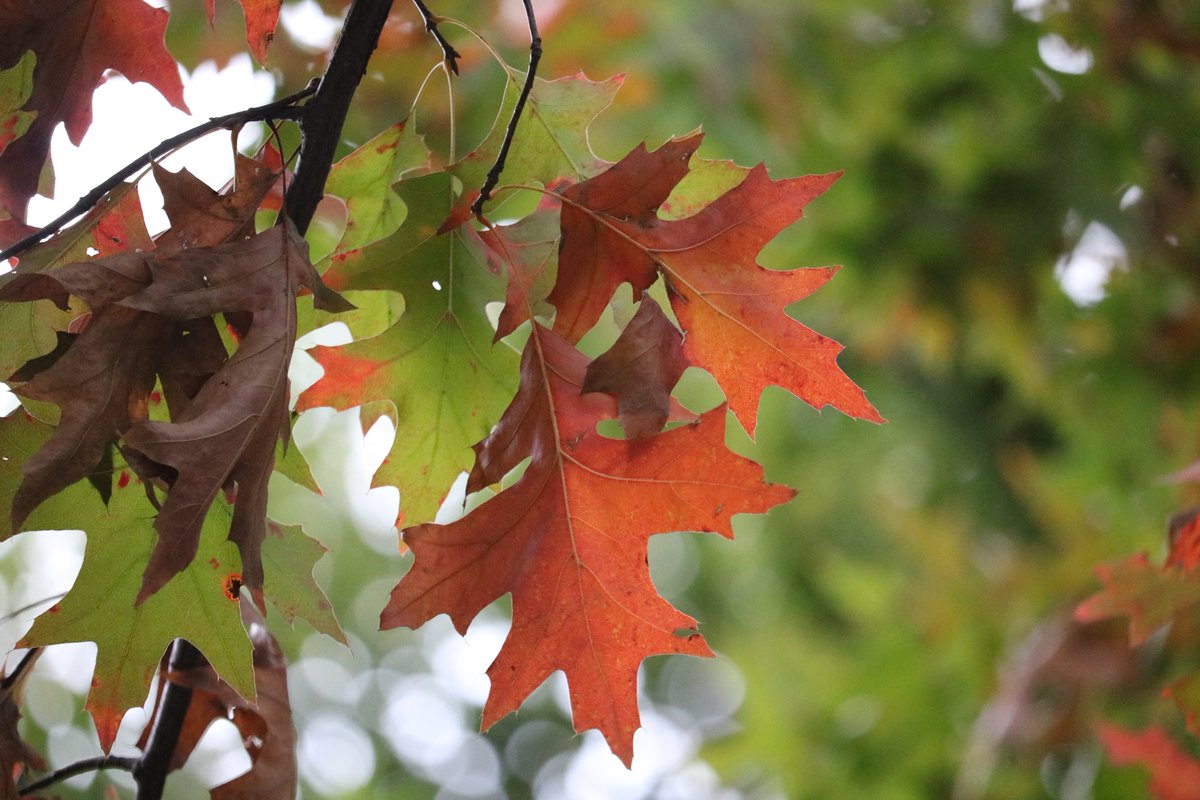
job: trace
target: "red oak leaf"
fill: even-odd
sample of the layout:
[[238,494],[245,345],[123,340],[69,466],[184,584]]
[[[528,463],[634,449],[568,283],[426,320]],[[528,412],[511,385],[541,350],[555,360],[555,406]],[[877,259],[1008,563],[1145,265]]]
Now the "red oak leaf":
[[1135,646],[1139,645],[1179,614],[1191,614],[1200,600],[1200,573],[1185,571],[1174,566],[1159,567],[1151,564],[1145,554],[1141,553],[1116,562],[1098,565],[1094,570],[1106,588],[1079,604],[1075,612],[1076,619],[1086,622],[1117,616],[1128,616],[1130,621],[1130,643]]
[[672,325],[654,300],[644,293],[639,308],[613,347],[589,364],[583,386],[585,392],[609,392],[617,395],[621,424],[629,438],[643,438],[660,432],[671,411],[670,393],[688,365],[683,353],[683,338],[677,328]]
[[596,423],[616,415],[615,400],[606,394],[581,393],[587,359],[553,332],[536,325],[522,358],[520,389],[493,432],[476,447],[477,461],[467,483],[470,491],[492,484],[532,454],[532,461],[518,482],[452,525],[422,524],[403,533],[416,558],[412,569],[399,583],[381,617],[381,627],[417,626],[439,613],[447,613],[461,633],[484,607],[508,591],[513,595],[513,628],[488,673],[493,684],[481,720],[485,729],[513,710],[556,669],[567,673],[576,730],[599,728],[616,754],[630,765],[633,735],[640,722],[635,698],[637,666],[649,655],[672,653],[711,656],[692,619],[674,608],[653,590],[646,558],[647,540],[656,533],[684,530],[714,531],[731,538],[733,514],[763,512],[793,497],[792,490],[763,483],[761,468],[724,448],[725,408],[714,409],[696,422],[641,441],[612,440],[596,433]]
[[687,164],[702,138],[699,134],[667,143],[652,154],[641,145],[609,170],[562,192],[562,234],[557,282],[548,300],[558,308],[554,330],[574,342],[593,326],[621,282],[629,282],[637,293],[648,288],[660,273],[665,277],[673,308],[685,333],[685,352],[691,362],[710,371],[725,391],[731,410],[753,435],[759,398],[766,385],[780,385],[818,409],[829,404],[851,416],[877,422],[884,420],[835,362],[842,345],[801,325],[785,313],[786,306],[813,293],[834,275],[836,268],[771,270],[755,264],[754,255],[785,227],[799,219],[805,206],[833,183],[836,174],[771,181],[761,165],[750,171],[743,181],[692,216],[678,220],[662,218],[657,212],[687,171]]
[[[274,38],[279,16],[282,0],[238,0],[244,12],[247,32],[246,37],[247,43],[256,60],[261,64],[267,64],[267,50]],[[213,23],[215,15],[214,0],[205,0],[205,8],[209,23]]]
[[1096,731],[1111,761],[1117,765],[1138,764],[1150,771],[1150,793],[1155,800],[1200,800],[1200,762],[1186,752],[1159,728],[1152,727],[1140,732],[1131,732],[1111,724],[1102,724]]
[[[162,43],[169,13],[138,0],[0,0],[0,68],[12,67],[30,49],[37,55],[32,94],[24,109],[38,113],[27,132],[0,153],[0,206],[16,216],[22,216],[28,199],[37,191],[38,180],[49,150],[51,133],[60,122],[65,124],[70,141],[78,145],[92,120],[92,93],[108,69],[116,70],[133,82],[144,81],[156,87],[174,106],[187,111],[178,67]],[[0,245],[19,237],[21,228],[16,220],[0,221]]]

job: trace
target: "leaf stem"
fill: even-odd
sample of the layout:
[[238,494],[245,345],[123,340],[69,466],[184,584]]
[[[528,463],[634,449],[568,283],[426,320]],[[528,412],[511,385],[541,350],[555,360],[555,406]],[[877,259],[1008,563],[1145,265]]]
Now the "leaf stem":
[[[192,697],[192,689],[174,681],[167,681],[163,691],[162,701],[152,727],[144,753],[137,759],[132,771],[138,787],[137,800],[161,800],[166,779]],[[179,673],[199,666],[203,658],[199,650],[184,639],[176,639],[173,644],[166,672]],[[159,678],[166,681],[165,674]]]
[[95,187],[53,221],[0,252],[0,262],[17,255],[58,231],[66,224],[98,203],[105,194],[134,173],[181,146],[219,129],[230,128],[249,122],[284,119],[296,119],[305,111],[298,103],[317,92],[317,83],[314,79],[301,91],[264,105],[216,117],[161,142],[146,153],[135,159]]
[[107,769],[115,769],[133,772],[138,760],[136,757],[107,755],[81,760],[61,768],[48,775],[18,789],[17,796],[22,797],[28,796],[60,781],[91,771]]
[[444,38],[437,25],[441,18],[433,14],[422,0],[412,0],[423,19],[426,32],[432,35],[442,49],[445,62],[455,75],[459,74],[457,60],[463,56]]
[[537,67],[542,53],[542,41],[538,31],[536,20],[531,0],[523,0],[531,39],[529,65],[525,80],[508,124],[503,141],[495,162],[488,173],[479,195],[472,204],[471,211],[477,218],[482,216],[482,206],[488,200],[503,170],[522,112],[534,85]]

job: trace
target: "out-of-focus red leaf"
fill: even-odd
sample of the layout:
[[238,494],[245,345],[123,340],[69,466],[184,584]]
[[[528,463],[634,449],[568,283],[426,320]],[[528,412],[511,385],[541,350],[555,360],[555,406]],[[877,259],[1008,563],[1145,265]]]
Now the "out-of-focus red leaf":
[[1117,765],[1140,765],[1150,772],[1150,793],[1157,800],[1200,800],[1200,761],[1187,753],[1160,728],[1151,727],[1139,732],[1133,732],[1108,723],[1098,726],[1097,733],[1111,761]]

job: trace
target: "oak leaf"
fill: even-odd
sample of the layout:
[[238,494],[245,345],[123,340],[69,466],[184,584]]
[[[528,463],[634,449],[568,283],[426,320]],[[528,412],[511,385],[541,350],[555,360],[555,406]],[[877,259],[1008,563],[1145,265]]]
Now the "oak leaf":
[[620,421],[627,437],[642,438],[659,433],[670,415],[672,390],[688,365],[683,353],[683,337],[667,318],[653,298],[644,293],[637,311],[612,347],[589,364],[582,388],[584,392],[608,392],[617,395]]
[[[245,19],[247,45],[258,62],[265,65],[267,61],[267,49],[273,40],[277,26],[282,0],[239,0]],[[214,0],[205,0],[205,9],[209,23],[211,26],[215,18]]]
[[422,136],[412,131],[406,121],[401,121],[384,130],[333,165],[324,189],[325,193],[342,199],[348,211],[345,230],[334,252],[341,253],[359,249],[393,234],[402,224],[408,213],[408,207],[392,186],[401,179],[424,171],[430,166],[432,155]]
[[[52,350],[56,343],[56,333],[68,328],[73,319],[79,316],[80,310],[69,311],[66,294],[60,292],[48,303],[11,302],[23,298],[15,296],[10,284],[34,280],[25,276],[48,272],[65,265],[87,260],[89,249],[104,255],[112,255],[127,249],[152,249],[154,245],[145,227],[138,195],[133,184],[123,183],[108,193],[79,221],[42,243],[22,253],[14,271],[0,277],[0,338],[6,344],[0,351],[0,376],[7,377],[27,362]],[[43,292],[40,297],[51,296]]]
[[229,685],[246,698],[255,696],[250,645],[239,618],[238,603],[228,595],[231,580],[240,579],[241,567],[236,548],[226,541],[229,513],[212,513],[205,517],[197,545],[197,558],[185,567],[184,574],[135,608],[144,570],[156,542],[153,513],[142,488],[126,469],[121,469],[107,506],[86,482],[75,483],[35,509],[25,527],[30,530],[59,530],[83,527],[87,536],[83,564],[71,590],[57,606],[39,616],[19,646],[42,646],[71,642],[93,641],[97,646],[95,673],[86,706],[95,721],[102,748],[110,750],[125,710],[142,704],[164,651],[175,638],[184,638],[196,646]]
[[391,236],[362,249],[336,255],[324,277],[337,289],[387,289],[404,295],[405,311],[396,323],[380,335],[338,347],[318,346],[309,351],[324,370],[322,378],[299,397],[298,410],[327,406],[344,409],[384,399],[394,404],[396,431],[392,452],[375,475],[376,483],[399,486],[403,518],[413,523],[432,519],[454,477],[471,466],[471,446],[486,434],[512,393],[515,356],[507,347],[492,345],[493,331],[484,311],[487,302],[500,299],[500,281],[483,262],[481,243],[465,226],[439,235],[438,228],[454,201],[450,176],[441,173],[402,181],[394,189],[409,211],[404,224]]
[[232,183],[221,192],[215,191],[184,168],[175,174],[154,163],[152,168],[155,181],[163,193],[164,209],[172,226],[155,240],[155,247],[161,253],[173,253],[185,248],[210,246],[254,234],[254,214],[280,174],[261,162],[235,152],[235,174]]
[[220,313],[246,313],[254,319],[233,356],[209,378],[186,409],[168,422],[148,420],[137,422],[121,435],[127,446],[178,473],[155,524],[160,536],[146,571],[139,603],[154,593],[192,560],[204,515],[217,493],[231,481],[237,485],[237,500],[229,536],[241,551],[245,584],[261,607],[262,570],[260,548],[265,532],[266,487],[274,464],[275,442],[288,429],[288,368],[296,334],[296,292],[305,286],[335,309],[342,300],[325,288],[307,258],[307,246],[290,224],[277,226],[254,237],[209,248],[194,248],[149,262],[153,278],[145,288],[121,301],[121,305],[183,322]]
[[1181,614],[1194,614],[1196,605],[1200,600],[1200,572],[1187,571],[1171,565],[1160,567],[1151,564],[1146,554],[1142,553],[1112,563],[1099,565],[1094,569],[1105,588],[1080,604],[1075,611],[1076,619],[1086,622],[1117,616],[1129,617],[1130,643],[1135,646],[1143,643],[1158,630]]
[[1200,762],[1187,753],[1160,728],[1151,727],[1139,732],[1132,732],[1111,724],[1101,724],[1097,732],[1110,760],[1117,765],[1137,764],[1146,768],[1150,773],[1150,794],[1156,800],[1200,800]]
[[16,139],[25,134],[36,117],[38,112],[22,110],[32,94],[34,69],[37,56],[31,51],[27,51],[10,69],[0,69],[0,155]]
[[786,306],[815,292],[837,272],[832,268],[770,270],[756,264],[753,256],[786,226],[799,219],[805,206],[833,183],[837,174],[771,181],[761,165],[749,171],[744,180],[693,215],[683,219],[664,219],[657,212],[688,171],[688,162],[702,138],[697,134],[668,142],[652,153],[641,145],[605,173],[562,191],[562,236],[556,285],[548,299],[558,310],[554,330],[574,342],[594,325],[620,283],[629,282],[636,294],[650,287],[660,273],[665,278],[672,307],[686,335],[684,350],[690,362],[711,372],[725,392],[730,408],[753,436],[760,394],[767,385],[779,385],[819,409],[829,404],[851,416],[878,422],[883,419],[835,362],[842,345],[804,327],[786,314]]
[[609,439],[597,433],[596,423],[616,416],[616,401],[605,393],[581,394],[587,359],[562,338],[536,325],[522,357],[520,389],[491,434],[477,446],[477,460],[468,480],[469,492],[496,483],[531,454],[533,458],[520,480],[451,525],[425,524],[406,529],[403,538],[415,555],[415,564],[394,590],[381,616],[381,627],[416,626],[443,612],[461,633],[487,604],[510,591],[513,597],[513,627],[488,673],[493,685],[482,716],[485,729],[513,710],[554,670],[564,670],[569,684],[576,730],[599,728],[617,756],[631,764],[633,735],[640,722],[636,700],[637,666],[649,655],[672,653],[711,656],[691,617],[676,610],[654,591],[646,559],[647,539],[657,533],[682,530],[714,531],[731,538],[733,514],[762,512],[793,497],[792,490],[763,483],[761,468],[724,448],[724,407],[705,414],[699,421],[639,442]]
[[[0,207],[19,217],[24,214],[27,201],[36,191],[39,177],[49,152],[51,133],[62,122],[72,143],[79,145],[92,120],[92,93],[108,69],[117,70],[132,82],[145,81],[156,87],[171,104],[187,112],[178,67],[162,43],[169,12],[137,0],[0,0],[0,68],[11,68],[30,50],[37,56],[31,96],[24,110],[38,113],[26,133],[0,153]],[[0,222],[0,246],[17,239],[23,227],[13,220]]]
[[[526,107],[518,123],[506,161],[503,176],[506,183],[539,183],[546,185],[564,177],[574,181],[587,179],[610,165],[592,152],[588,138],[588,128],[595,117],[610,106],[624,79],[620,75],[593,82],[582,73],[549,81],[536,78]],[[525,78],[524,73],[503,63],[506,78],[504,98],[491,131],[481,144],[465,157],[449,167],[449,172],[462,181],[465,187],[464,200],[467,204],[477,196],[488,171],[498,156],[513,109]]]

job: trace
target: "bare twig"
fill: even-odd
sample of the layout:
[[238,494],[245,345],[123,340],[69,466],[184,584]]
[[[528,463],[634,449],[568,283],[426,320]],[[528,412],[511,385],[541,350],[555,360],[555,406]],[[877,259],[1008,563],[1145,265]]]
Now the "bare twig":
[[91,771],[107,769],[116,769],[126,771],[132,771],[137,763],[136,757],[106,755],[82,760],[71,764],[59,769],[52,773],[25,786],[18,788],[17,797],[23,797],[28,796],[60,781]]
[[43,604],[56,602],[66,596],[66,592],[61,592],[29,603],[22,607],[7,613],[0,617],[0,623],[4,623],[17,618],[22,614],[32,610]]
[[314,78],[303,90],[265,105],[213,118],[160,143],[145,154],[132,161],[79,199],[73,206],[51,222],[0,252],[0,261],[17,255],[61,229],[65,224],[94,206],[109,191],[131,175],[179,147],[216,130],[255,121],[286,119],[296,119],[304,110],[297,104],[317,91],[317,82]]
[[483,205],[490,197],[492,191],[499,179],[512,143],[520,117],[533,87],[537,68],[542,52],[542,43],[537,27],[535,15],[530,0],[523,0],[526,12],[531,41],[529,65],[525,80],[508,125],[497,159],[488,173],[479,195],[471,206],[471,210],[477,217],[481,217]]
[[426,31],[433,36],[443,51],[444,60],[454,74],[459,74],[457,60],[463,56],[444,38],[437,25],[441,18],[433,14],[422,0],[412,0],[423,19]]

